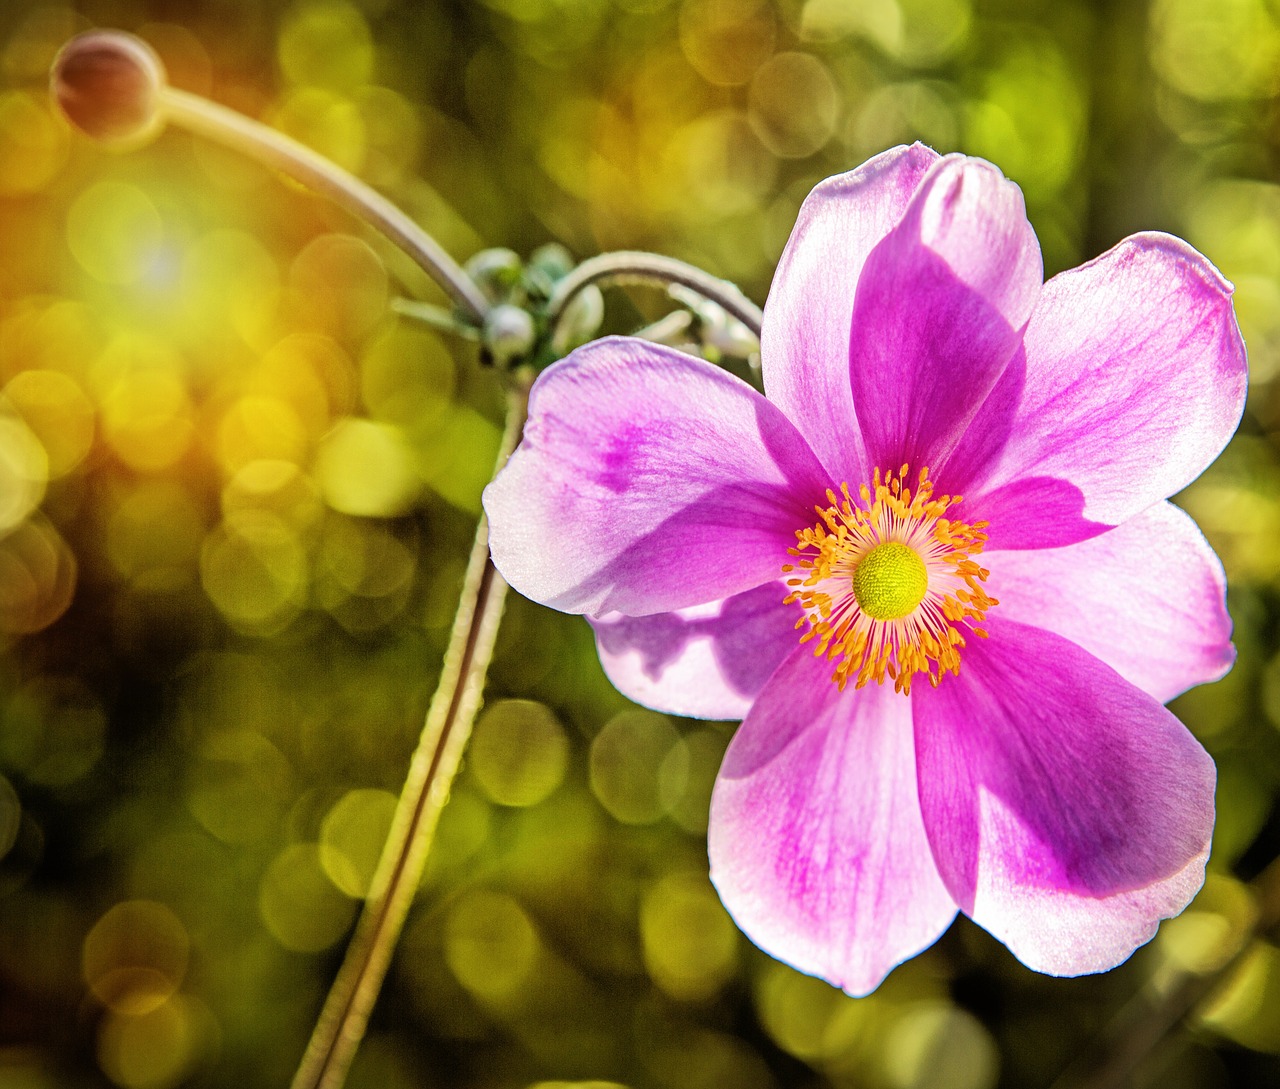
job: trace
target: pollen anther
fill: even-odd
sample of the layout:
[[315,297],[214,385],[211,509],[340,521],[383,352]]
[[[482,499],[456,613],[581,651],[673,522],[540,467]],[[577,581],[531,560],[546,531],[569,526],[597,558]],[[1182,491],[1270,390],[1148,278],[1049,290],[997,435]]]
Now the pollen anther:
[[847,483],[827,492],[828,506],[815,508],[819,521],[797,532],[798,545],[788,551],[796,560],[783,566],[791,591],[785,600],[805,609],[796,629],[807,628],[799,641],[814,644],[814,653],[835,663],[833,680],[842,690],[852,677],[856,688],[891,677],[898,692],[909,694],[914,674],[923,673],[935,687],[946,671],[958,675],[966,631],[983,638],[987,633],[976,625],[997,602],[982,587],[990,573],[973,560],[986,543],[985,522],[967,523],[943,517],[962,497],[935,494],[928,467],[920,469],[914,489],[907,486],[908,464],[895,471],[875,469],[871,483],[859,485],[855,499]]

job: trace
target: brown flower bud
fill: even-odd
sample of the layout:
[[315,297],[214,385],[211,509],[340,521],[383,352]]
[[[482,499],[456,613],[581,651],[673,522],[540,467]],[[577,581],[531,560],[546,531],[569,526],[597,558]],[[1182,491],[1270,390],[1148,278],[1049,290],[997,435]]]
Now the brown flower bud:
[[51,77],[51,91],[56,102],[70,122],[93,139],[109,143],[140,142],[160,129],[160,97],[166,82],[166,75],[161,61],[148,44],[130,34],[111,30],[93,30],[72,38],[62,47],[54,61]]

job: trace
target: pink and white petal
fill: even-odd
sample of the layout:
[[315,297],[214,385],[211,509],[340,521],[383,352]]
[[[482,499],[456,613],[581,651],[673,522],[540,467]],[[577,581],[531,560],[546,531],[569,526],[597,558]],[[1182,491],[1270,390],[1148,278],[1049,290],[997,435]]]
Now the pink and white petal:
[[1154,935],[1160,920],[1181,912],[1201,885],[1214,819],[1215,765],[1196,740],[1163,706],[1075,644],[1044,630],[992,617],[989,640],[969,639],[959,678],[946,677],[937,689],[917,688],[912,695],[922,810],[939,871],[962,910],[1004,943],[1027,967],[1054,975],[1078,975],[1113,968]]
[[797,646],[800,636],[794,625],[801,614],[797,607],[782,605],[790,589],[781,582],[771,582],[726,599],[673,612],[631,618],[618,613],[587,618],[594,630],[601,663],[612,684],[631,700],[663,712],[699,718],[737,720],[745,716],[771,674]]
[[1057,549],[984,553],[981,561],[993,572],[989,590],[999,599],[999,617],[1040,627],[1071,640],[1162,703],[1193,686],[1219,679],[1231,668],[1235,655],[1230,639],[1232,623],[1225,604],[1226,583],[1222,565],[1191,517],[1170,503],[1160,502],[1110,531],[1080,543]]
[[566,612],[649,614],[723,598],[777,578],[799,527],[808,526],[829,482],[806,442],[781,412],[750,386],[703,360],[637,339],[616,337],[592,342],[546,370],[534,384],[523,440],[510,461],[483,493],[495,565],[516,590],[534,600]]
[[1026,217],[1021,191],[988,162],[950,155],[934,165],[919,186],[900,223],[873,250],[862,271],[855,300],[849,354],[853,401],[870,465],[885,469],[907,463],[937,467],[949,454],[1013,356],[1042,285],[1043,269],[1038,241]]
[[[992,523],[992,547],[1018,548],[1068,544],[1098,531],[1098,525],[1115,525],[1185,487],[1218,455],[1234,431],[1242,413],[1246,389],[1246,356],[1230,300],[1232,289],[1208,260],[1178,238],[1155,233],[1132,236],[1090,263],[1052,278],[1045,286],[1025,334],[1025,370],[1009,373],[974,425],[972,445],[988,459],[984,466],[971,458],[950,468],[946,486],[966,494]],[[1027,500],[1025,481],[1040,490],[1046,480],[1059,482],[1077,494],[1081,516],[1010,533],[1001,522],[1015,523]]]
[[855,294],[867,255],[901,219],[920,181],[940,156],[919,143],[887,150],[852,171],[823,181],[806,197],[774,276],[764,311],[762,335],[762,367],[766,393],[799,428],[835,480],[862,481],[870,476],[855,420],[849,376],[849,339]]
[[729,746],[713,792],[708,837],[712,880],[730,914],[747,936],[772,956],[859,995],[870,993],[893,967],[932,944],[953,919],[956,907],[939,877],[924,830],[917,793],[910,702],[887,685],[840,692],[830,679],[831,663],[814,657],[807,648],[798,648],[774,674]]

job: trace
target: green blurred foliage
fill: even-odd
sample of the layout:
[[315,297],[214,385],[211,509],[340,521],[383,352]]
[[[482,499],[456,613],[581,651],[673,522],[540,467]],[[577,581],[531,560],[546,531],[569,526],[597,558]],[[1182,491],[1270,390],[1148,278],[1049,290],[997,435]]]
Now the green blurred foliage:
[[[1208,884],[1192,908],[1113,974],[1068,983],[1035,976],[967,921],[859,1002],[766,958],[733,928],[705,877],[706,801],[732,725],[676,721],[631,707],[603,679],[585,623],[512,601],[483,713],[352,1087],[948,1087],[1047,1086],[1127,1004],[1223,965],[1258,911],[1247,883],[1280,849],[1280,4],[1262,0],[485,0],[83,0],[72,5],[11,0],[0,13],[0,992],[0,1087],[113,1086],[130,1089],[286,1085],[358,907],[439,667],[479,500],[498,442],[502,392],[471,346],[391,316],[393,294],[440,298],[414,267],[336,210],[256,166],[174,132],[131,154],[104,154],[50,113],[43,82],[57,45],[90,24],[136,30],[161,53],[175,83],[267,120],[360,174],[420,219],[460,260],[485,246],[653,249],[694,261],[762,299],[800,202],[814,183],[902,140],[988,156],[1022,185],[1051,273],[1092,257],[1136,229],[1167,229],[1188,237],[1233,279],[1253,374],[1242,434],[1183,499],[1227,564],[1240,660],[1230,677],[1175,704],[1220,764],[1218,831]],[[1142,1067],[1143,1085],[1254,1086],[1280,1081],[1280,950],[1260,939],[1207,1008]],[[661,313],[643,296],[610,298],[609,326],[623,331]]]

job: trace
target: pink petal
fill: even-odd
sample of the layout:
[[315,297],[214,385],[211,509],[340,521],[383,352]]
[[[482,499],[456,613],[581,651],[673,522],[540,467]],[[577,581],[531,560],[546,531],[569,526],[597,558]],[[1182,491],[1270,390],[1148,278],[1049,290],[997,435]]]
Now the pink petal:
[[1188,514],[1162,501],[1118,527],[1084,542],[1059,549],[984,553],[981,561],[993,572],[988,588],[999,600],[998,617],[1040,627],[1066,637],[1113,668],[1127,680],[1164,703],[1192,686],[1219,679],[1231,668],[1235,655],[1230,640],[1232,624],[1225,605],[1225,578],[1220,562]]
[[919,144],[888,150],[850,172],[823,181],[806,198],[777,268],[763,315],[762,362],[766,394],[795,422],[834,478],[862,481],[869,473],[855,421],[849,378],[849,337],[855,294],[868,253],[899,222],[923,176],[938,158],[934,151]]
[[[1130,237],[1091,263],[1056,276],[1046,284],[1025,334],[1025,356],[1012,365],[971,429],[946,476],[946,487],[964,492],[991,525],[992,548],[1047,547],[1075,542],[1119,523],[1185,487],[1216,457],[1233,433],[1242,413],[1246,386],[1246,358],[1230,302],[1231,287],[1205,258],[1180,240],[1158,233]],[[1053,517],[1035,517],[1043,495],[1054,492]]]
[[783,582],[771,582],[726,599],[674,612],[632,618],[616,613],[588,619],[595,631],[600,659],[611,682],[629,699],[660,711],[700,718],[742,720],[775,668],[797,647],[800,636],[794,625],[800,614],[798,608],[781,604],[789,591]]
[[1085,651],[1058,636],[1033,627],[989,618],[990,640],[971,638],[963,652],[962,675],[913,692],[921,803],[939,872],[963,910],[999,939],[1028,967],[1051,974],[1074,975],[1110,969],[1154,936],[1159,920],[1181,912],[1201,885],[1213,824],[1214,764],[1195,739],[1165,708]]
[[814,658],[807,647],[796,650],[772,677],[728,748],[713,794],[708,835],[712,878],[728,911],[747,935],[769,954],[858,995],[871,992],[895,965],[932,944],[954,918],[955,905],[939,878],[924,831],[917,795],[910,701],[886,685],[839,692],[830,679],[831,663]]
[[921,182],[900,224],[877,245],[867,260],[858,285],[849,348],[853,398],[870,465],[886,469],[906,463],[935,467],[947,456],[1011,359],[1041,287],[1043,273],[1039,245],[1026,216],[1021,191],[988,162],[951,155],[937,163]]
[[705,361],[645,341],[616,337],[590,343],[546,370],[534,385],[523,443],[484,494],[495,565],[524,596],[567,612],[648,614],[727,597],[779,577],[798,528],[810,525],[829,482],[806,443],[782,413],[748,385]]

